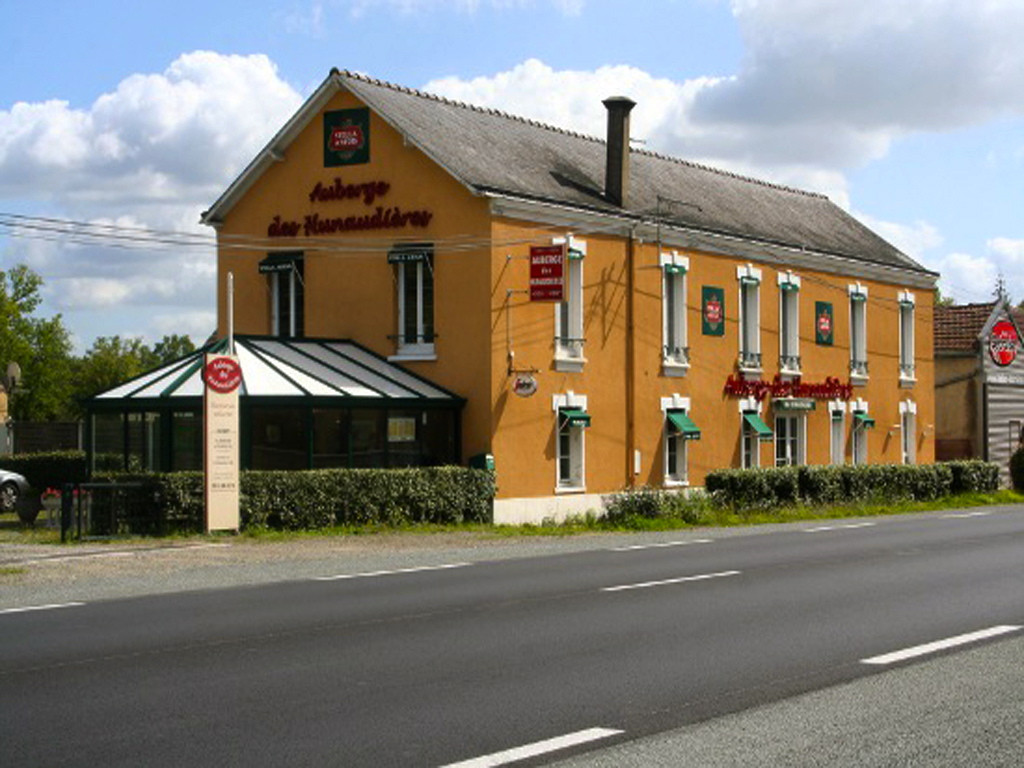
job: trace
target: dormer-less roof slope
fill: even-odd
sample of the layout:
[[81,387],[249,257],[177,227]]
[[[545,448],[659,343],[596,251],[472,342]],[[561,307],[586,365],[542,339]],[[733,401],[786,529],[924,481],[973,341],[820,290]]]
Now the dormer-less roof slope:
[[[631,218],[653,220],[658,214],[673,225],[750,240],[839,256],[928,275],[932,274],[823,196],[758,181],[646,151],[631,150],[628,208],[622,209],[606,200],[603,193],[606,151],[605,142],[492,110],[465,105],[348,72],[334,72],[270,144],[263,155],[278,154],[339,88],[349,90],[419,149],[475,193],[544,202]],[[259,156],[202,219],[208,223],[218,222],[262,167]]]

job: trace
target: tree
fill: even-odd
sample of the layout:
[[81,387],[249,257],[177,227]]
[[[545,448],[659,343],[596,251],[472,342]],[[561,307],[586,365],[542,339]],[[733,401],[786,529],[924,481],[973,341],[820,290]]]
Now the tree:
[[174,334],[165,336],[153,346],[152,355],[155,365],[161,365],[184,357],[191,353],[195,350],[195,345],[187,335],[180,335]]
[[140,338],[98,337],[85,355],[74,362],[75,398],[79,401],[114,387],[164,364],[180,358],[193,351],[195,347],[188,336],[166,335],[150,349]]
[[25,265],[18,265],[5,272],[0,271],[0,372],[5,371],[9,363],[16,362],[22,370],[21,381],[13,393],[9,393],[8,409],[15,420],[49,420],[66,417],[69,410],[71,387],[71,347],[70,338],[60,315],[50,318],[33,317],[41,302],[40,289],[42,285],[41,277]]

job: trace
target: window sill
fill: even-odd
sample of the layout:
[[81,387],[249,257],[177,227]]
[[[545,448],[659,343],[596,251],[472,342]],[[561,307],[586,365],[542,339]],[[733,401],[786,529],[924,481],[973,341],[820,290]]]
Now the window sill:
[[554,367],[557,372],[567,372],[578,373],[583,371],[584,366],[587,361],[586,358],[578,358],[556,357],[554,360]]
[[390,362],[429,362],[438,360],[436,353],[409,353],[399,352],[386,358]]
[[763,369],[759,368],[739,367],[739,374],[745,379],[760,379],[763,373]]
[[553,492],[557,495],[578,494],[582,494],[586,492],[586,486],[556,486]]
[[682,488],[689,487],[690,484],[688,480],[675,480],[666,478],[663,484],[665,488]]
[[787,380],[802,377],[802,373],[800,370],[796,369],[780,368],[780,376],[784,379],[782,380]]
[[912,388],[917,384],[917,379],[915,378],[900,377],[899,382],[899,386],[902,388]]
[[680,378],[685,376],[690,368],[690,364],[673,360],[663,359],[662,366],[662,376]]
[[854,386],[865,386],[868,384],[869,378],[867,375],[850,374],[850,383]]

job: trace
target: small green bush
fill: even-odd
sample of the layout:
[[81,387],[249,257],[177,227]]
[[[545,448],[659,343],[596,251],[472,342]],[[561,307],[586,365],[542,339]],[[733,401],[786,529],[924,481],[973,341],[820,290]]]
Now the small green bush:
[[1011,478],[1014,489],[1019,491],[1024,492],[1024,447],[1020,447],[1011,457],[1010,464],[1010,470]]
[[661,518],[670,518],[690,524],[698,524],[703,519],[703,514],[710,506],[708,497],[702,493],[660,489],[644,486],[601,497],[605,520],[615,525],[629,525],[632,520],[649,520]]

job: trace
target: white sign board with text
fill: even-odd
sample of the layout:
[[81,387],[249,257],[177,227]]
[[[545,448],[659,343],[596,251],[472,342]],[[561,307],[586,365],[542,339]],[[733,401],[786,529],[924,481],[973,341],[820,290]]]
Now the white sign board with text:
[[204,464],[206,531],[225,530],[238,530],[240,526],[239,501],[240,436],[239,421],[239,390],[242,380],[242,371],[236,356],[209,354],[205,356],[203,372],[204,388]]

